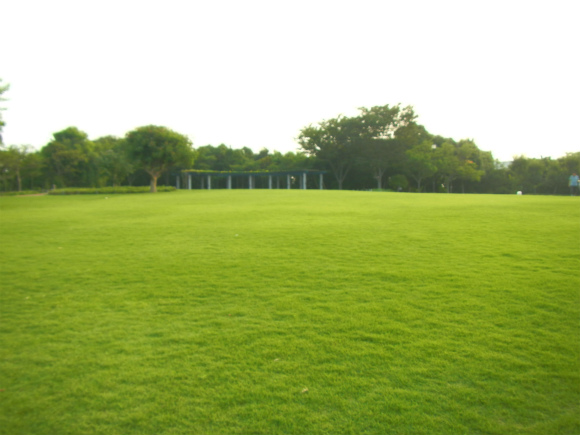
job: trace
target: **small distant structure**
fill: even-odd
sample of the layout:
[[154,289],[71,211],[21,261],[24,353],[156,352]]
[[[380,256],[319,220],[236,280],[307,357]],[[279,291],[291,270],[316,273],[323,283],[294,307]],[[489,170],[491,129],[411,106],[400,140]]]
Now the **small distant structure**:
[[243,183],[249,189],[254,189],[258,178],[267,178],[268,189],[273,189],[275,184],[275,189],[280,189],[282,184],[287,189],[291,189],[294,181],[299,179],[299,189],[307,189],[307,176],[318,175],[318,186],[321,191],[323,188],[323,176],[328,171],[312,170],[272,171],[219,171],[197,170],[183,170],[177,176],[176,187],[180,189],[181,178],[186,177],[187,189],[191,190],[193,187],[193,180],[197,178],[199,187],[198,188],[212,190],[212,179],[226,179],[226,189],[232,189],[234,178],[247,178],[247,183]]

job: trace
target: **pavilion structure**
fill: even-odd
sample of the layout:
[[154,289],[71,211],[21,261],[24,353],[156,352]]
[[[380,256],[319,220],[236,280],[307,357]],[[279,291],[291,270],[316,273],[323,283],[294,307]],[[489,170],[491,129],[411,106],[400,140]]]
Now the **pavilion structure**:
[[[272,171],[217,171],[195,170],[184,170],[177,177],[177,182],[176,184],[178,189],[184,188],[189,189],[198,188],[202,189],[223,188],[229,189],[236,188],[245,188],[250,189],[259,188],[278,189],[282,188],[291,189],[293,185],[301,189],[307,189],[308,181],[308,175],[318,189],[323,189],[323,175],[328,171],[310,170]],[[318,176],[318,179],[312,180],[313,176]],[[184,187],[180,186],[183,180]]]

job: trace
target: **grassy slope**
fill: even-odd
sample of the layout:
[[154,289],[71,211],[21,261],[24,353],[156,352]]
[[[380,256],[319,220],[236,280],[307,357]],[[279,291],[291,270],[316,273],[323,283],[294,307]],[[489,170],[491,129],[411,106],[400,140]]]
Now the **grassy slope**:
[[577,198],[559,197],[382,194],[362,192],[276,191],[198,191],[142,196],[1,198],[0,383],[0,434],[17,434],[344,433],[449,434],[580,433],[580,272],[580,208]]

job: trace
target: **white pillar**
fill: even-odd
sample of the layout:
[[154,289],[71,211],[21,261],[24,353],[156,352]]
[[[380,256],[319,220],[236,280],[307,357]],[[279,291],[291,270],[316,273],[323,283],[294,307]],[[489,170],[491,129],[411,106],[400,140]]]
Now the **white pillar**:
[[211,176],[209,175],[207,176],[208,190],[211,190]]
[[302,189],[306,189],[307,187],[307,175],[308,174],[304,173],[302,175],[302,181],[303,179],[302,185]]
[[272,189],[272,175],[269,175],[268,178],[268,183],[269,189]]
[[227,189],[231,189],[232,187],[232,176],[230,175],[228,175],[227,180]]
[[290,189],[291,187],[290,181],[291,182],[290,176],[291,175],[287,174],[287,189]]
[[249,179],[248,181],[249,187],[247,188],[252,189],[253,189],[253,176],[251,175],[249,175]]
[[319,182],[320,186],[319,189],[322,190],[323,188],[323,174],[321,174],[323,173],[319,174]]
[[189,172],[188,177],[188,189],[191,190],[192,188],[192,176]]

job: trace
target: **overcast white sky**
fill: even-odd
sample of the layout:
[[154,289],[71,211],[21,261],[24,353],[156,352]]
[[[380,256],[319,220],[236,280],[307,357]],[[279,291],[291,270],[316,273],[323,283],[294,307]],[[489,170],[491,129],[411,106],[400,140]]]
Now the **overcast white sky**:
[[432,133],[456,139],[468,138],[503,162],[517,155],[557,157],[580,150],[578,128],[580,117],[580,2],[576,0],[424,1],[226,0],[191,1],[166,0],[0,0],[0,79],[12,86],[6,94],[4,140],[7,145],[27,144],[39,148],[51,140],[52,133],[74,125],[94,139],[106,135],[122,136],[135,127],[150,124],[163,125],[191,137],[194,146],[227,144],[233,148],[269,149],[284,152],[297,150],[296,138],[301,128],[341,114],[355,116],[359,107],[401,103],[414,106],[419,121]]

